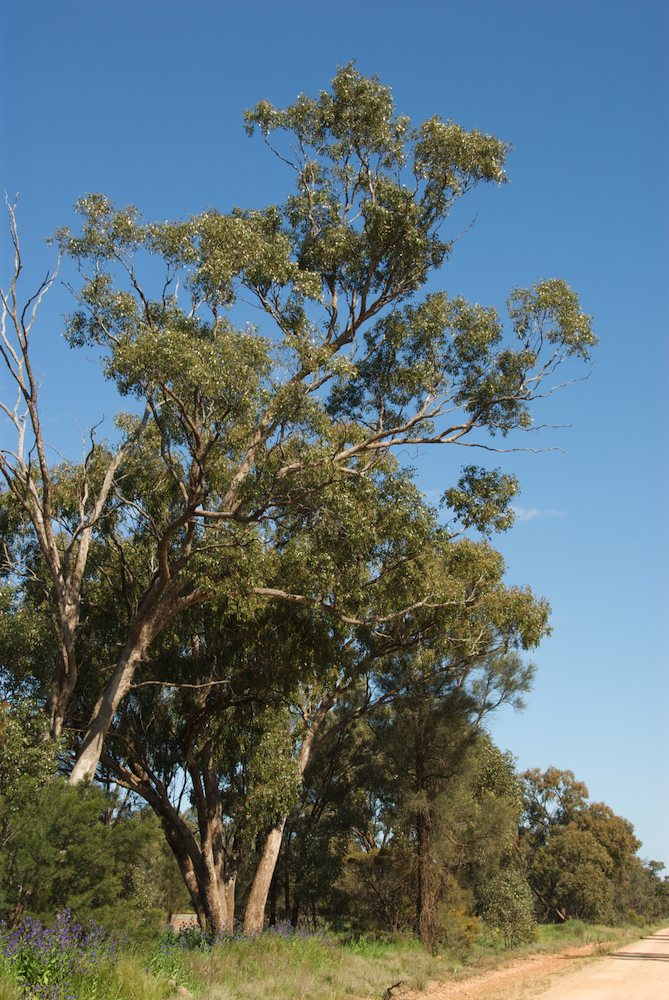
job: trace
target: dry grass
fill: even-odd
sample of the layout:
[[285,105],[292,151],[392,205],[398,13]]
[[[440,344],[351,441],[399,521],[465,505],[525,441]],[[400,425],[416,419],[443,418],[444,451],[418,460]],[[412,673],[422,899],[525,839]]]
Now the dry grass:
[[382,942],[369,940],[347,943],[326,937],[282,937],[278,935],[263,935],[251,941],[231,941],[216,947],[211,953],[192,953],[184,955],[184,963],[201,985],[197,992],[199,1000],[349,1000],[353,998],[380,998],[386,989],[401,980],[403,984],[402,992],[424,990],[429,982],[462,983],[470,977],[483,975],[510,962],[557,953],[570,947],[608,950],[639,935],[639,929],[592,927],[576,921],[558,928],[542,928],[537,942],[522,949],[509,952],[501,950],[493,941],[481,942],[466,958],[449,955],[430,956],[413,940]]
[[400,980],[419,990],[443,968],[443,962],[429,955],[415,942],[403,941],[386,944],[375,942],[361,942],[349,945],[323,938],[283,938],[264,935],[252,941],[230,942],[215,949],[209,954],[195,954],[188,957],[187,964],[202,984],[199,993],[201,1000],[299,1000],[350,1000],[354,997],[380,996],[388,987]]

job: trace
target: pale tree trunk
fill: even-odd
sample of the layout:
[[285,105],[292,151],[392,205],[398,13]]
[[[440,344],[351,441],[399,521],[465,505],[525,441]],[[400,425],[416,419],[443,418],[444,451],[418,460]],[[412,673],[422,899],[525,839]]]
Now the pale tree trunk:
[[265,840],[260,860],[256,869],[251,890],[245,911],[244,924],[244,933],[248,935],[254,935],[263,930],[265,909],[271,882],[276,866],[281,846],[283,832],[287,819],[287,813],[280,820],[271,830]]
[[[62,733],[68,707],[77,685],[78,675],[75,642],[80,620],[81,592],[94,533],[103,515],[124,459],[143,433],[151,416],[151,409],[147,404],[141,422],[109,459],[101,481],[91,474],[93,468],[100,469],[94,457],[100,452],[93,430],[89,435],[90,447],[80,468],[79,485],[73,497],[75,518],[68,531],[57,519],[57,480],[47,458],[48,451],[41,422],[40,387],[32,359],[32,329],[41,304],[57,277],[60,259],[53,273],[47,275],[33,295],[21,304],[18,286],[23,266],[14,205],[8,205],[10,237],[14,252],[14,265],[9,287],[0,291],[0,364],[18,393],[13,410],[1,403],[0,408],[16,436],[14,448],[0,451],[0,474],[32,525],[50,581],[49,605],[59,641],[58,663],[50,684],[47,703],[51,739],[58,740]],[[26,407],[22,414],[20,402]]]
[[200,884],[200,889],[207,920],[207,926],[216,934],[226,934],[229,930],[229,917],[227,903],[220,873],[210,857],[204,856],[202,866]]
[[[244,934],[255,935],[263,930],[265,909],[281,846],[284,829],[288,818],[287,812],[276,823],[267,835],[254,877],[244,916]],[[297,760],[298,772],[303,776],[311,758],[316,737],[328,713],[335,703],[333,698],[327,698],[322,701],[302,742]]]
[[144,644],[135,639],[130,639],[123,650],[111,679],[95,706],[78,755],[69,777],[70,785],[88,784],[93,781],[103,750],[104,742],[115,714],[124,698],[130,689],[135,670],[140,662],[144,651]]
[[226,863],[220,791],[214,758],[210,754],[203,768],[192,760],[187,767],[192,783],[200,837],[201,864],[198,868],[200,875],[200,889],[209,927],[216,934],[232,933],[234,929],[234,913],[236,870],[226,871]]
[[225,900],[227,913],[226,921],[228,934],[234,933],[235,907],[235,900],[237,873],[226,874],[223,881],[223,892]]
[[95,705],[69,778],[70,785],[92,783],[104,748],[104,742],[116,713],[131,688],[135,672],[152,641],[177,613],[199,599],[197,594],[184,599],[180,595],[184,584],[174,581],[162,590],[157,582],[152,593],[147,594],[128,636],[113,673],[102,694]]
[[177,855],[177,860],[193,906],[197,915],[199,928],[206,930],[207,920],[206,913],[200,898],[199,887],[194,867],[190,858],[186,855],[183,859],[185,863],[181,864],[182,858]]

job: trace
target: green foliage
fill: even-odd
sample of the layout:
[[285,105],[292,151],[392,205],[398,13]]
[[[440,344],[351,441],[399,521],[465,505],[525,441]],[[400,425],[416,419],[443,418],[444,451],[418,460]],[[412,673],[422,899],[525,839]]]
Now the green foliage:
[[[38,478],[17,462],[0,502],[0,519],[25,582],[1,593],[0,666],[49,704],[53,732],[91,720],[76,750],[75,777],[113,779],[155,810],[196,896],[208,880],[238,874],[243,895],[266,829],[286,819],[302,872],[291,872],[295,911],[326,893],[324,872],[354,897],[351,872],[365,869],[377,902],[358,893],[359,920],[419,929],[427,941],[450,922],[467,941],[474,884],[511,852],[519,802],[511,764],[479,731],[481,719],[501,703],[520,705],[534,670],[521,656],[548,633],[548,605],[526,588],[505,585],[503,558],[488,544],[446,530],[395,456],[404,446],[462,444],[492,448],[496,438],[531,428],[534,400],[550,391],[566,363],[586,361],[596,339],[574,293],[559,279],[512,292],[507,321],[495,310],[440,291],[419,294],[453,249],[447,226],[454,205],[481,183],[504,184],[507,142],[435,117],[417,126],[396,111],[390,88],[348,65],[338,69],[329,90],[279,109],[264,100],[245,115],[246,127],[292,168],[296,187],[282,204],[223,212],[212,209],[184,221],[145,222],[134,207],[118,208],[100,193],[79,199],[79,230],[60,229],[55,241],[81,277],[66,332],[73,346],[93,345],[117,391],[138,400],[144,416],[119,414],[120,446],[92,441],[83,463],[41,464]],[[96,793],[67,790],[57,781],[36,782],[32,798],[5,798],[21,817],[6,851],[5,911],[45,913],[65,897],[78,914],[118,922],[123,897],[127,921],[151,924],[151,912],[174,902],[173,869],[152,863],[156,828]],[[469,465],[444,497],[461,529],[489,535],[510,527],[518,482],[506,472]],[[321,705],[334,712],[334,732],[369,716],[371,763],[367,770],[337,748],[303,786],[298,759]],[[240,295],[256,304],[262,323],[237,330],[229,313]],[[347,804],[333,772],[346,760],[361,781]],[[593,815],[600,839],[624,855],[627,842]],[[38,747],[32,736],[29,772],[39,773]],[[100,760],[93,730],[106,740]],[[12,626],[19,651],[13,666]]]
[[22,700],[12,703],[0,703],[0,810],[8,815],[19,802],[29,798],[51,779],[55,769],[58,747],[48,740],[48,723],[42,712],[32,701]]
[[603,803],[589,803],[587,786],[576,780],[572,772],[551,767],[544,772],[534,769],[524,773],[525,811],[520,841],[528,878],[536,896],[538,911],[547,919],[581,918],[588,920],[626,921],[635,913],[643,919],[660,914],[662,893],[658,870],[644,865],[636,853],[640,845],[631,823],[615,813]]
[[344,860],[339,886],[347,898],[349,914],[357,925],[385,933],[409,932],[415,924],[415,857],[410,849],[398,845],[391,848],[379,848],[351,853]]
[[435,944],[438,949],[446,951],[449,955],[462,959],[470,955],[473,947],[481,935],[481,926],[479,918],[471,912],[471,905],[456,905],[455,900],[441,905],[438,917],[438,927]]
[[293,755],[293,741],[289,718],[286,712],[267,712],[257,722],[247,770],[248,790],[245,805],[249,818],[251,831],[259,830],[276,822],[277,818],[288,812],[297,799],[301,788],[301,779]]
[[492,926],[502,937],[505,947],[510,948],[536,939],[536,925],[534,917],[533,897],[527,881],[520,872],[512,868],[503,868],[488,877],[480,889],[479,898],[481,913],[486,923]]
[[58,907],[68,905],[79,920],[97,919],[102,925],[148,932],[158,926],[161,916],[155,909],[145,908],[135,894],[133,883],[133,867],[142,855],[147,832],[140,818],[114,821],[109,816],[115,804],[97,788],[69,787],[58,779],[36,792],[21,806],[13,820],[12,836],[3,850],[4,877],[0,905],[4,918],[14,920],[28,908],[36,916],[48,919]]
[[488,470],[474,466],[467,466],[464,470],[457,486],[447,490],[443,499],[453,511],[464,528],[475,527],[484,534],[506,530],[513,524],[514,515],[509,505],[520,489],[515,476],[504,474],[499,470]]
[[153,948],[147,970],[154,975],[188,990],[197,990],[197,985],[194,976],[187,971],[184,961],[184,939],[169,933],[164,933]]
[[613,889],[611,880],[613,865],[607,853],[591,833],[572,825],[554,833],[548,844],[535,855],[532,867],[533,876],[542,887],[542,891],[552,908],[564,915],[592,921],[603,921],[612,915]]

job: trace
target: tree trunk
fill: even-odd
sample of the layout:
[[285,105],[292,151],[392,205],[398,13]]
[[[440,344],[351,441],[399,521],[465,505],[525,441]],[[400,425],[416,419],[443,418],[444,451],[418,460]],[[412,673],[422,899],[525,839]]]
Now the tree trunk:
[[430,950],[434,944],[435,928],[435,908],[434,889],[429,871],[430,861],[428,825],[421,809],[416,816],[416,851],[417,873],[416,922],[417,931],[421,941],[426,949]]
[[200,878],[200,892],[203,905],[205,910],[207,927],[216,935],[222,935],[228,933],[230,929],[228,919],[228,909],[223,884],[216,866],[212,861],[211,857],[204,857]]
[[146,645],[133,636],[125,646],[120,656],[114,673],[93,711],[76,761],[69,777],[69,783],[73,785],[89,783],[93,781],[103,750],[105,738],[111,725],[114,715],[122,701],[130,689],[133,677]]
[[[263,929],[265,909],[271,883],[275,870],[281,846],[283,833],[289,814],[285,813],[276,823],[267,836],[254,877],[244,917],[244,934],[255,935]],[[311,725],[302,742],[297,759],[298,773],[303,776],[311,758],[316,737],[328,713],[335,703],[334,697],[327,696],[321,703],[312,720]]]
[[175,830],[168,820],[163,817],[163,829],[177,861],[195,909],[201,929],[207,928],[215,934],[220,935],[232,933],[234,929],[234,916],[236,872],[227,875],[223,874],[221,863],[211,848],[211,829],[204,845],[198,845],[192,833],[187,837]]
[[184,837],[174,830],[167,819],[163,817],[162,826],[167,841],[175,857],[195,910],[201,930],[205,931],[207,921],[199,890],[199,885],[189,846]]
[[287,838],[283,863],[284,869],[284,883],[283,887],[284,893],[284,907],[286,921],[290,912],[291,858],[291,838],[292,832],[289,828]]
[[232,934],[234,929],[236,880],[239,861],[237,848],[233,845],[232,856],[225,854],[220,794],[213,758],[209,757],[200,770],[197,762],[191,759],[187,767],[193,786],[193,794],[198,823],[197,832],[188,825],[170,800],[166,787],[141,758],[133,758],[133,764],[123,765],[106,751],[102,759],[120,785],[133,791],[147,802],[159,818],[167,841],[176,859],[202,929],[206,928],[217,935]]
[[46,705],[49,722],[49,736],[52,741],[56,742],[60,739],[68,707],[76,686],[78,675],[76,661],[72,657],[61,654],[59,666],[48,696]]
[[283,832],[288,816],[284,815],[268,834],[263,849],[255,874],[244,917],[244,933],[248,935],[257,934],[263,930],[265,908],[271,882],[281,846]]
[[235,908],[235,900],[237,873],[234,872],[225,876],[223,882],[223,894],[225,899],[226,909],[226,927],[227,933],[234,934]]
[[[178,612],[181,592],[184,586],[182,582],[173,580],[165,587],[156,581],[144,598],[112,675],[94,708],[74,766],[68,781],[73,785],[93,782],[104,748],[104,741],[109,731],[115,714],[131,687],[135,672],[152,641]],[[181,602],[181,609],[188,607],[187,603]]]
[[278,884],[276,870],[270,883],[269,898],[269,927],[275,927],[277,922],[277,912]]

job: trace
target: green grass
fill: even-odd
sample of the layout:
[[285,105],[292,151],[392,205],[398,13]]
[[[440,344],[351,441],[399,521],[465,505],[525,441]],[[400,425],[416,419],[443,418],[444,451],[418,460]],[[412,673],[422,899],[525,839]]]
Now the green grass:
[[200,1000],[273,1000],[277,997],[287,1000],[349,1000],[360,997],[380,996],[386,988],[401,979],[417,988],[423,987],[429,978],[436,978],[442,962],[426,953],[416,941],[381,942],[365,939],[348,943],[325,937],[287,938],[271,935],[264,935],[251,941],[230,941],[213,949],[209,954],[190,954],[185,961],[202,985],[198,993]]
[[[512,951],[505,951],[493,937],[484,935],[468,953],[428,955],[416,940],[408,938],[382,939],[367,936],[355,939],[326,935],[307,937],[264,934],[252,940],[231,940],[206,951],[172,951],[158,947],[152,952],[128,950],[113,969],[102,970],[94,995],[101,1000],[175,1000],[189,995],[178,991],[179,985],[188,989],[197,1000],[327,1000],[352,1000],[360,998],[380,998],[387,988],[401,980],[410,988],[422,990],[430,980],[459,980],[491,969],[512,957],[552,952],[593,943],[604,949],[621,945],[651,930],[635,927],[612,928],[588,925],[578,920],[540,928],[536,942]],[[22,992],[14,986],[0,962],[0,1000],[22,1000]]]
[[[175,986],[166,976],[154,975],[146,970],[146,957],[132,952],[121,956],[117,964],[110,968],[104,967],[71,985],[78,1000],[171,1000],[178,995]],[[22,987],[18,986],[12,970],[3,962],[0,966],[0,1000],[23,1000],[27,996]],[[69,995],[70,988],[63,987],[62,995]]]
[[386,988],[400,980],[413,989],[422,990],[429,980],[461,979],[493,968],[511,957],[560,951],[571,946],[594,944],[603,947],[615,947],[644,933],[637,927],[612,928],[587,925],[578,920],[560,926],[540,928],[537,941],[512,952],[506,951],[492,938],[485,937],[464,956],[462,952],[432,956],[426,953],[416,941],[403,939],[381,941],[368,938],[350,941],[329,937],[295,938],[265,935],[250,941],[231,941],[216,947],[209,953],[189,953],[183,959],[200,986],[196,993],[199,1000],[291,1000],[351,1000],[355,998],[380,997]]

